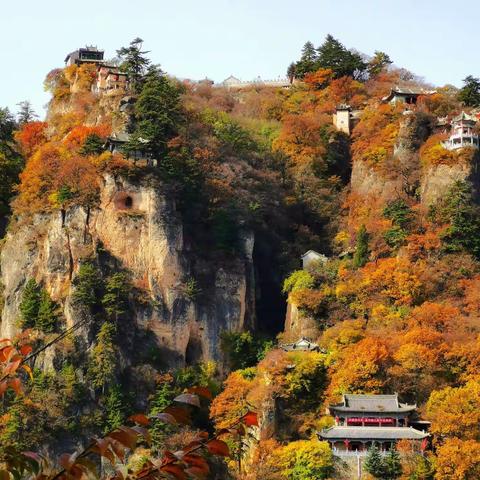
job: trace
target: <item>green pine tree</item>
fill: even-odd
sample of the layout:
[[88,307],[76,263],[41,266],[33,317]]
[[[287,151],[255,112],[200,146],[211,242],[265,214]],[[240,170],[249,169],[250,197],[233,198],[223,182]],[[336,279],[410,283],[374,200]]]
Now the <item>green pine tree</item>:
[[368,262],[369,248],[369,236],[367,231],[365,225],[362,225],[359,230],[357,235],[356,248],[355,253],[353,259],[353,267],[358,268],[363,266]]
[[92,155],[98,155],[104,151],[104,147],[105,141],[98,135],[94,133],[88,135],[85,141],[80,149],[80,154],[85,156]]
[[35,324],[35,327],[39,330],[45,333],[50,333],[54,331],[56,327],[58,319],[58,306],[50,297],[48,293],[45,289],[42,289],[40,297],[40,300],[37,317]]
[[41,299],[41,288],[33,278],[27,281],[22,295],[22,299],[19,308],[21,315],[21,326],[24,328],[34,328],[37,320]]
[[166,381],[159,385],[153,397],[150,402],[150,408],[149,417],[152,418],[152,423],[150,428],[150,432],[152,440],[152,447],[155,449],[160,449],[164,446],[164,438],[172,432],[172,427],[157,419],[155,419],[155,416],[163,412],[166,407],[170,405],[176,394],[175,389],[172,382]]
[[144,55],[150,52],[147,51],[142,51],[143,40],[137,37],[132,41],[128,47],[123,47],[117,51],[117,55],[120,57],[121,63],[120,67],[122,71],[128,74],[129,84],[130,88],[135,94],[140,92],[144,77],[146,71],[150,65],[150,60]]
[[124,147],[127,154],[132,150],[137,150],[140,146],[155,158],[160,159],[167,151],[167,142],[178,134],[179,127],[183,122],[184,117],[180,99],[180,88],[157,67],[151,67],[146,75],[137,101],[135,105],[134,128],[131,141]]
[[463,80],[464,86],[459,90],[458,94],[458,98],[465,106],[474,107],[480,106],[480,79],[469,75]]
[[335,78],[339,78],[345,76],[359,77],[366,70],[367,66],[360,55],[345,48],[345,46],[331,35],[329,34],[322,45],[317,49],[318,55],[317,68],[330,69],[333,71]]
[[128,300],[131,289],[131,285],[127,274],[123,272],[117,272],[107,278],[105,286],[105,293],[102,298],[102,304],[109,318],[117,321],[119,316],[127,312],[128,310]]
[[400,456],[396,449],[392,448],[387,454],[384,458],[383,461],[385,469],[385,480],[394,480],[398,478],[402,475],[402,468]]
[[[309,41],[303,46],[300,60],[294,65],[294,72],[296,77],[301,79],[308,73],[315,72],[318,68],[317,64],[318,56],[317,52],[312,42]],[[290,75],[292,72],[292,67],[290,67]]]
[[117,361],[117,350],[114,343],[115,331],[115,326],[110,322],[104,322],[96,338],[96,344],[91,353],[87,375],[92,385],[96,389],[101,389],[104,395],[107,387],[114,381]]
[[103,283],[99,269],[93,264],[88,262],[81,265],[73,281],[73,284],[75,288],[74,292],[72,296],[74,302],[81,304],[85,306],[92,307],[98,303],[101,292],[103,289]]
[[385,464],[383,460],[382,456],[377,446],[374,443],[369,449],[365,458],[363,465],[364,470],[375,478],[385,480],[385,475],[386,473],[385,468]]
[[388,54],[384,52],[379,51],[375,51],[373,57],[368,64],[368,72],[370,76],[374,77],[381,73],[385,68],[389,65],[393,63]]
[[105,434],[117,428],[123,424],[126,418],[126,401],[121,385],[115,384],[110,386],[105,401],[105,411],[106,417],[104,431]]

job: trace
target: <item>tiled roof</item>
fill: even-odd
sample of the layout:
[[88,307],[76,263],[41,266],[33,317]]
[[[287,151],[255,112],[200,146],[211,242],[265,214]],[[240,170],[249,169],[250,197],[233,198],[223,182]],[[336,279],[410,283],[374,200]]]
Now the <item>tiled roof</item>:
[[343,439],[354,440],[358,439],[367,440],[385,440],[416,439],[420,440],[428,436],[428,434],[410,427],[352,427],[336,426],[319,432],[318,431],[318,436],[323,439]]
[[397,394],[389,395],[363,395],[345,394],[343,397],[343,403],[335,405],[330,405],[330,409],[338,411],[365,412],[406,412],[416,410],[416,405],[410,405],[399,403]]
[[460,114],[452,119],[452,123],[457,122],[464,120],[475,122],[477,122],[477,118],[462,111]]

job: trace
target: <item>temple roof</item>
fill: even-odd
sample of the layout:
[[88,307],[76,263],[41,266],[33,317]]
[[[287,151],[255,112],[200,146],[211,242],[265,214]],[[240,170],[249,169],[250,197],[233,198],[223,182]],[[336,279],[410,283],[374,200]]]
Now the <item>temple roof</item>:
[[477,122],[477,118],[473,116],[466,113],[467,112],[462,111],[460,114],[452,119],[452,123],[456,123],[462,121],[468,121],[476,123]]
[[394,86],[388,95],[382,98],[382,101],[387,102],[394,98],[396,96],[403,96],[401,95],[410,96],[428,95],[431,94],[436,93],[436,91],[430,91],[423,88],[417,87],[404,87]]
[[355,440],[359,439],[366,440],[398,440],[403,439],[420,440],[426,438],[428,434],[410,427],[354,427],[336,426],[318,432],[318,436],[323,439]]
[[320,351],[319,345],[311,341],[304,337],[303,337],[294,343],[283,344],[279,347],[285,351]]
[[374,395],[352,394],[343,394],[343,402],[339,404],[334,404],[329,406],[330,410],[342,412],[385,412],[390,413],[409,412],[416,409],[416,405],[401,404],[398,400],[398,394],[388,395]]

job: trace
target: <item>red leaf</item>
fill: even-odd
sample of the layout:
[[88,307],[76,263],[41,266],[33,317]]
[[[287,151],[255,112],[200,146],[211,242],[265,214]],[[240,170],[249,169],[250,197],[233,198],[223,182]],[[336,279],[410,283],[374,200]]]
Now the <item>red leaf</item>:
[[18,396],[19,395],[22,393],[22,386],[21,382],[19,378],[13,378],[9,383],[10,388],[12,388]]
[[20,353],[25,357],[31,353],[33,349],[32,348],[30,345],[23,345],[20,349]]
[[198,468],[201,468],[208,473],[209,469],[209,467],[208,463],[205,458],[204,458],[200,455],[191,453],[183,456],[182,461],[188,464]]
[[175,424],[177,423],[175,419],[171,414],[167,413],[162,413],[155,415],[155,418],[165,423],[170,424]]
[[253,412],[249,412],[243,416],[243,423],[248,426],[258,426],[258,417],[257,413]]
[[182,403],[189,404],[195,406],[200,407],[200,401],[198,395],[186,393],[184,394],[179,395],[173,400],[180,403]]
[[8,387],[8,383],[5,381],[4,381],[0,383],[0,397],[2,397],[7,389]]
[[4,470],[0,470],[0,480],[10,480],[10,475],[8,471]]
[[60,456],[58,462],[62,467],[62,468],[68,472],[71,469],[75,462],[76,454],[71,454],[65,453],[61,455]]
[[178,465],[166,465],[162,467],[161,466],[160,471],[162,471],[168,473],[176,478],[180,480],[187,480],[187,477],[182,467]]
[[213,400],[213,396],[211,392],[208,388],[204,387],[200,387],[196,386],[198,387],[192,387],[187,389],[188,393],[196,394],[205,398],[209,400]]
[[110,438],[116,440],[129,449],[133,450],[136,445],[138,436],[136,432],[131,433],[130,431],[123,429],[126,427],[120,427],[120,429],[110,433],[107,438]]
[[224,441],[216,439],[213,439],[206,444],[208,451],[213,454],[227,457],[230,456],[229,448],[228,446]]
[[150,420],[143,414],[135,414],[131,416],[127,419],[129,420],[140,425],[147,426],[150,424]]
[[178,423],[189,424],[190,422],[190,415],[187,409],[183,407],[177,406],[168,406],[164,411],[164,413],[167,413],[174,417],[174,418]]
[[209,470],[206,471],[201,467],[192,466],[184,471],[190,476],[194,478],[197,478],[202,479],[207,478],[208,473],[209,475]]

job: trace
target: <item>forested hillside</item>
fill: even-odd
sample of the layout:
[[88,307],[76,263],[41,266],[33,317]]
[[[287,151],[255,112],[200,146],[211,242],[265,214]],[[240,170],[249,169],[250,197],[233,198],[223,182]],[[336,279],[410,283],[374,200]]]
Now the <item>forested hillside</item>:
[[[387,54],[378,50],[371,57],[349,50],[330,35],[318,48],[308,42],[287,71],[291,84],[277,88],[259,83],[235,88],[207,81],[179,81],[151,63],[139,39],[118,50],[115,63],[78,62],[49,72],[44,83],[51,96],[46,119],[39,121],[26,101],[17,119],[6,109],[0,109],[0,202],[2,314],[0,326],[0,479],[41,478],[195,478],[263,480],[354,479],[352,467],[317,435],[339,420],[325,412],[345,394],[398,394],[403,402],[417,405],[419,417],[429,423],[428,441],[420,445],[401,440],[384,459],[370,455],[363,478],[419,480],[472,480],[480,477],[480,316],[480,220],[478,164],[480,80],[468,76],[462,89],[429,86],[409,71],[395,66]],[[308,352],[286,348],[305,336],[316,348]],[[319,259],[302,265],[301,256],[310,249]],[[463,129],[461,146],[454,144],[457,124]]]

